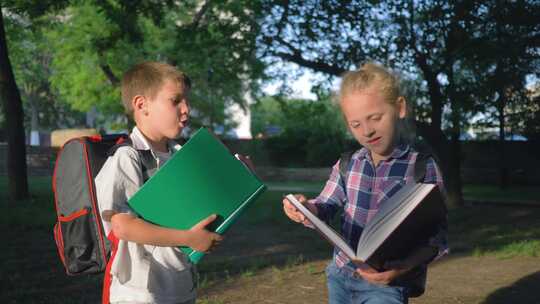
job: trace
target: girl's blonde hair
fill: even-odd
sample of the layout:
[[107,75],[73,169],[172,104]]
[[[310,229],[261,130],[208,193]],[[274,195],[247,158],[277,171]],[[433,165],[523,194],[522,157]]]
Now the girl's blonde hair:
[[414,125],[410,113],[412,113],[411,103],[406,101],[403,87],[399,76],[380,64],[372,62],[366,62],[359,69],[347,72],[343,75],[339,91],[337,97],[337,102],[341,103],[344,97],[353,93],[362,91],[376,85],[384,95],[387,102],[393,105],[397,104],[399,98],[401,97],[405,100],[407,109],[405,118],[398,121],[398,133],[402,142],[413,143],[415,135]]

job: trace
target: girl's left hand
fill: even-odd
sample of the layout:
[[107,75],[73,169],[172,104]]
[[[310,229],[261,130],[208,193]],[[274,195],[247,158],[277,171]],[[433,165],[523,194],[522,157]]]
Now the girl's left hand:
[[408,271],[408,269],[392,269],[381,272],[378,272],[372,268],[362,269],[357,267],[356,274],[360,276],[365,280],[373,284],[383,285],[387,285],[395,279],[401,275]]

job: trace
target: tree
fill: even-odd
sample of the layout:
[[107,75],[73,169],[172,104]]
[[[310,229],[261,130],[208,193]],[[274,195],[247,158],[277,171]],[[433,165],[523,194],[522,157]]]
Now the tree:
[[50,24],[42,18],[36,18],[32,19],[27,16],[11,13],[6,16],[4,25],[10,54],[18,54],[10,59],[15,77],[19,88],[25,111],[24,125],[26,130],[52,130],[63,127],[79,126],[84,124],[84,113],[72,110],[69,105],[63,102],[52,88],[49,81],[52,71],[51,66],[52,54],[49,43],[43,33],[43,28],[47,28]]
[[338,108],[331,101],[329,95],[320,95],[318,100],[288,99],[282,96],[265,97],[257,101],[252,108],[252,124],[254,132],[266,133],[266,127],[279,127],[279,136],[270,136],[265,140],[265,144],[271,155],[275,164],[283,166],[297,166],[301,165],[314,166],[332,166],[342,151],[351,149],[352,138],[347,135],[346,128]]
[[88,1],[69,5],[65,9],[50,16],[55,21],[55,26],[47,32],[53,51],[52,67],[55,72],[51,78],[52,85],[68,103],[78,110],[85,111],[95,105],[101,112],[116,116],[123,111],[119,100],[119,82],[122,72],[134,64],[146,60],[164,61],[177,65],[191,76],[194,86],[192,101],[194,111],[194,126],[204,124],[214,127],[226,121],[225,107],[235,103],[245,106],[245,92],[257,92],[257,79],[261,73],[261,65],[254,53],[255,48],[254,37],[258,30],[257,20],[259,12],[254,1],[223,2],[219,1],[165,1],[156,6],[154,1],[137,1],[118,0],[114,1]]
[[537,84],[533,87],[528,95],[530,101],[525,111],[522,112],[521,118],[524,120],[523,125],[523,133],[528,139],[533,141],[540,142],[540,83],[535,83]]
[[23,117],[24,117],[21,98],[13,73],[9,57],[3,18],[3,11],[0,4],[0,97],[2,101],[4,114],[6,122],[5,127],[8,145],[7,158],[8,187],[9,197],[13,200],[20,200],[28,198],[29,194],[28,189],[25,142],[25,135],[23,123]]
[[499,184],[501,188],[507,188],[509,181],[509,172],[508,165],[509,161],[506,156],[506,134],[515,123],[515,116],[521,114],[519,108],[530,108],[525,106],[528,102],[526,83],[527,76],[533,73],[539,73],[540,57],[537,38],[540,33],[540,26],[536,20],[540,18],[540,14],[528,13],[535,7],[525,2],[517,3],[507,3],[503,4],[499,1],[488,1],[483,4],[488,8],[483,29],[483,36],[490,39],[490,43],[482,44],[484,48],[482,54],[476,54],[474,60],[484,69],[478,72],[487,76],[485,83],[488,94],[488,104],[494,108],[496,114],[490,117],[499,130],[499,153],[500,179]]
[[[476,50],[483,50],[478,46],[490,43],[490,38],[480,30],[486,21],[484,14],[493,8],[478,2],[466,1],[391,1],[385,2],[361,1],[305,1],[274,1],[268,0],[265,7],[269,14],[259,41],[265,46],[263,54],[275,58],[280,58],[334,77],[366,60],[376,60],[402,71],[406,77],[414,79],[416,75],[421,75],[419,93],[425,97],[418,99],[417,131],[420,135],[428,141],[442,160],[442,165],[451,205],[461,205],[463,201],[461,188],[460,165],[460,146],[459,139],[464,119],[479,110],[472,92],[479,87],[470,63]],[[539,4],[530,1],[527,8],[528,17],[535,16]],[[538,42],[538,33],[534,32],[523,39]],[[339,33],[334,29],[339,25]],[[518,4],[514,11],[519,9]]]

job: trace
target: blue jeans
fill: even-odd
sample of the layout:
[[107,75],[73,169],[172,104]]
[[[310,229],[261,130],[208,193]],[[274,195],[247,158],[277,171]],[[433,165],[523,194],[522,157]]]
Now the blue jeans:
[[328,290],[329,304],[408,304],[408,298],[406,288],[401,287],[371,284],[359,277],[354,276],[348,272],[340,269],[335,264],[333,260],[326,269]]

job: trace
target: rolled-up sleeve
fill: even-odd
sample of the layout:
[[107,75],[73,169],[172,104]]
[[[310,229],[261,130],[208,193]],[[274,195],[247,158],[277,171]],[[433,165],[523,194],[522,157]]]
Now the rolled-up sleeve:
[[317,207],[318,217],[327,222],[329,222],[340,208],[342,208],[346,199],[345,182],[342,178],[339,172],[339,166],[340,160],[333,167],[330,175],[321,193],[314,199],[308,202]]
[[[127,203],[128,199],[141,187],[144,181],[142,175],[141,165],[136,151],[129,147],[123,147],[118,149],[114,155],[109,157],[98,174],[95,179],[96,196],[100,212],[103,214],[104,211],[112,211],[116,213],[122,213],[135,214]],[[110,232],[111,227],[109,222],[102,220],[106,234]]]

